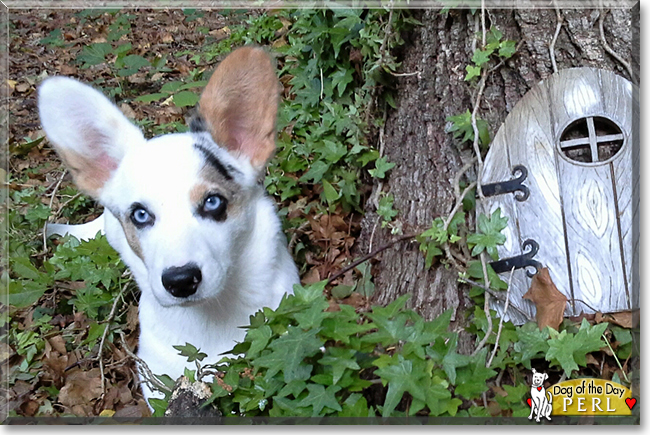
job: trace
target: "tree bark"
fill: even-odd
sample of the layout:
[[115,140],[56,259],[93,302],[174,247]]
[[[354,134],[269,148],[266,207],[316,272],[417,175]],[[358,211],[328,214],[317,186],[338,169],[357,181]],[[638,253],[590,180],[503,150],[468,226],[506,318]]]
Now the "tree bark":
[[[443,14],[438,10],[430,9],[413,12],[422,23],[405,40],[401,73],[420,73],[396,78],[396,109],[389,112],[385,128],[383,152],[390,162],[396,163],[383,187],[383,192],[394,194],[394,208],[400,211],[396,219],[402,224],[404,233],[419,232],[429,227],[435,217],[449,215],[454,203],[453,179],[460,168],[474,156],[470,144],[460,145],[447,130],[447,117],[473,109],[476,87],[463,80],[474,49],[482,44],[474,36],[481,31],[481,11],[453,10]],[[488,122],[492,138],[520,98],[533,86],[553,73],[553,69],[549,47],[556,30],[557,18],[555,9],[534,9],[529,2],[514,10],[485,10],[486,27],[495,26],[509,39],[522,43],[518,52],[501,67],[489,74],[477,114]],[[403,294],[412,294],[409,305],[429,320],[449,308],[454,309],[454,319],[462,325],[464,317],[458,313],[471,305],[466,286],[459,285],[457,270],[448,265],[438,264],[426,271],[424,258],[416,242],[402,242],[383,252],[373,266],[373,276],[376,288],[372,302],[383,306]],[[559,10],[564,21],[553,51],[558,69],[587,66],[612,70],[630,80],[628,70],[604,49],[600,36],[599,19],[604,10],[592,9],[570,10]],[[634,75],[638,79],[638,5],[635,14],[633,9],[614,9],[606,13],[604,21],[604,34],[610,47],[635,68]],[[358,254],[362,255],[395,238],[388,229],[382,229],[373,204],[369,200],[363,221]],[[466,351],[473,347],[472,340],[466,335],[459,346]],[[471,181],[476,179],[476,172],[468,174]]]

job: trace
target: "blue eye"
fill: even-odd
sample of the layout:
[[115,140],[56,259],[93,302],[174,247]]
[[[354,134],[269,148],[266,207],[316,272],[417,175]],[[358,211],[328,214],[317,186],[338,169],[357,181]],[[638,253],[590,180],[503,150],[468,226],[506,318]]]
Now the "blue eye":
[[217,195],[213,195],[205,199],[204,203],[203,208],[205,212],[212,212],[216,210],[221,206],[222,202],[221,197]]
[[134,204],[130,217],[132,222],[137,226],[135,227],[141,228],[145,226],[152,225],[154,221],[154,216],[142,206],[139,204]]
[[226,198],[219,194],[211,194],[205,198],[199,210],[199,215],[203,217],[207,217],[219,222],[224,221],[226,217],[227,204],[228,202]]

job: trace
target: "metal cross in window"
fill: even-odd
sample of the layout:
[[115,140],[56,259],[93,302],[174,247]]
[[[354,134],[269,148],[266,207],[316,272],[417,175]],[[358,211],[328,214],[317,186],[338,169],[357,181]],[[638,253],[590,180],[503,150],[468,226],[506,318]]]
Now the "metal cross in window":
[[584,137],[580,138],[563,141],[560,142],[560,146],[562,150],[581,148],[588,146],[591,152],[591,162],[599,162],[598,151],[598,144],[616,141],[623,140],[623,134],[611,134],[600,136],[596,134],[593,117],[587,117],[588,137]]

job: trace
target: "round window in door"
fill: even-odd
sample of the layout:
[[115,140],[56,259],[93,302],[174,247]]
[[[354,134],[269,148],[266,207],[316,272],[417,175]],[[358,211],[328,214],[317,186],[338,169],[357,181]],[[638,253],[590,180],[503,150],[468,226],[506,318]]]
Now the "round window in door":
[[584,164],[602,164],[610,161],[622,150],[625,138],[619,126],[613,120],[600,116],[594,116],[577,119],[566,127],[562,133],[559,146],[562,153],[566,158],[572,161]]

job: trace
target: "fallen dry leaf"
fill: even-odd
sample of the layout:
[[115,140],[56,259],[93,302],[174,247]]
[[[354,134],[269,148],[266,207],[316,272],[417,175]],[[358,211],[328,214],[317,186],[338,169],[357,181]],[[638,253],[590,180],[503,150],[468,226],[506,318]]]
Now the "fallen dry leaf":
[[303,284],[312,284],[320,281],[321,279],[319,272],[315,267],[314,269],[312,269],[303,276],[301,280]]
[[97,398],[102,394],[101,377],[99,368],[94,368],[88,371],[76,370],[67,376],[66,382],[59,394],[59,401],[64,405],[72,408],[76,405],[82,405],[87,404],[92,400]]
[[631,311],[621,311],[623,312],[611,313],[605,313],[597,312],[594,319],[595,323],[599,323],[606,322],[615,324],[625,328],[633,328],[633,315]]
[[30,89],[30,85],[27,83],[19,83],[19,84],[15,86],[15,88],[18,92],[22,93],[26,92]]
[[136,119],[136,114],[132,108],[126,103],[122,103],[120,106],[120,109],[125,116],[130,119]]
[[549,326],[558,330],[564,316],[564,311],[566,307],[567,298],[557,289],[550,276],[548,268],[542,268],[533,278],[530,288],[522,298],[530,300],[536,305],[536,319],[541,331],[545,326]]
[[65,355],[67,352],[65,344],[65,341],[62,335],[56,335],[52,337],[48,340],[48,341],[52,348],[62,355]]

